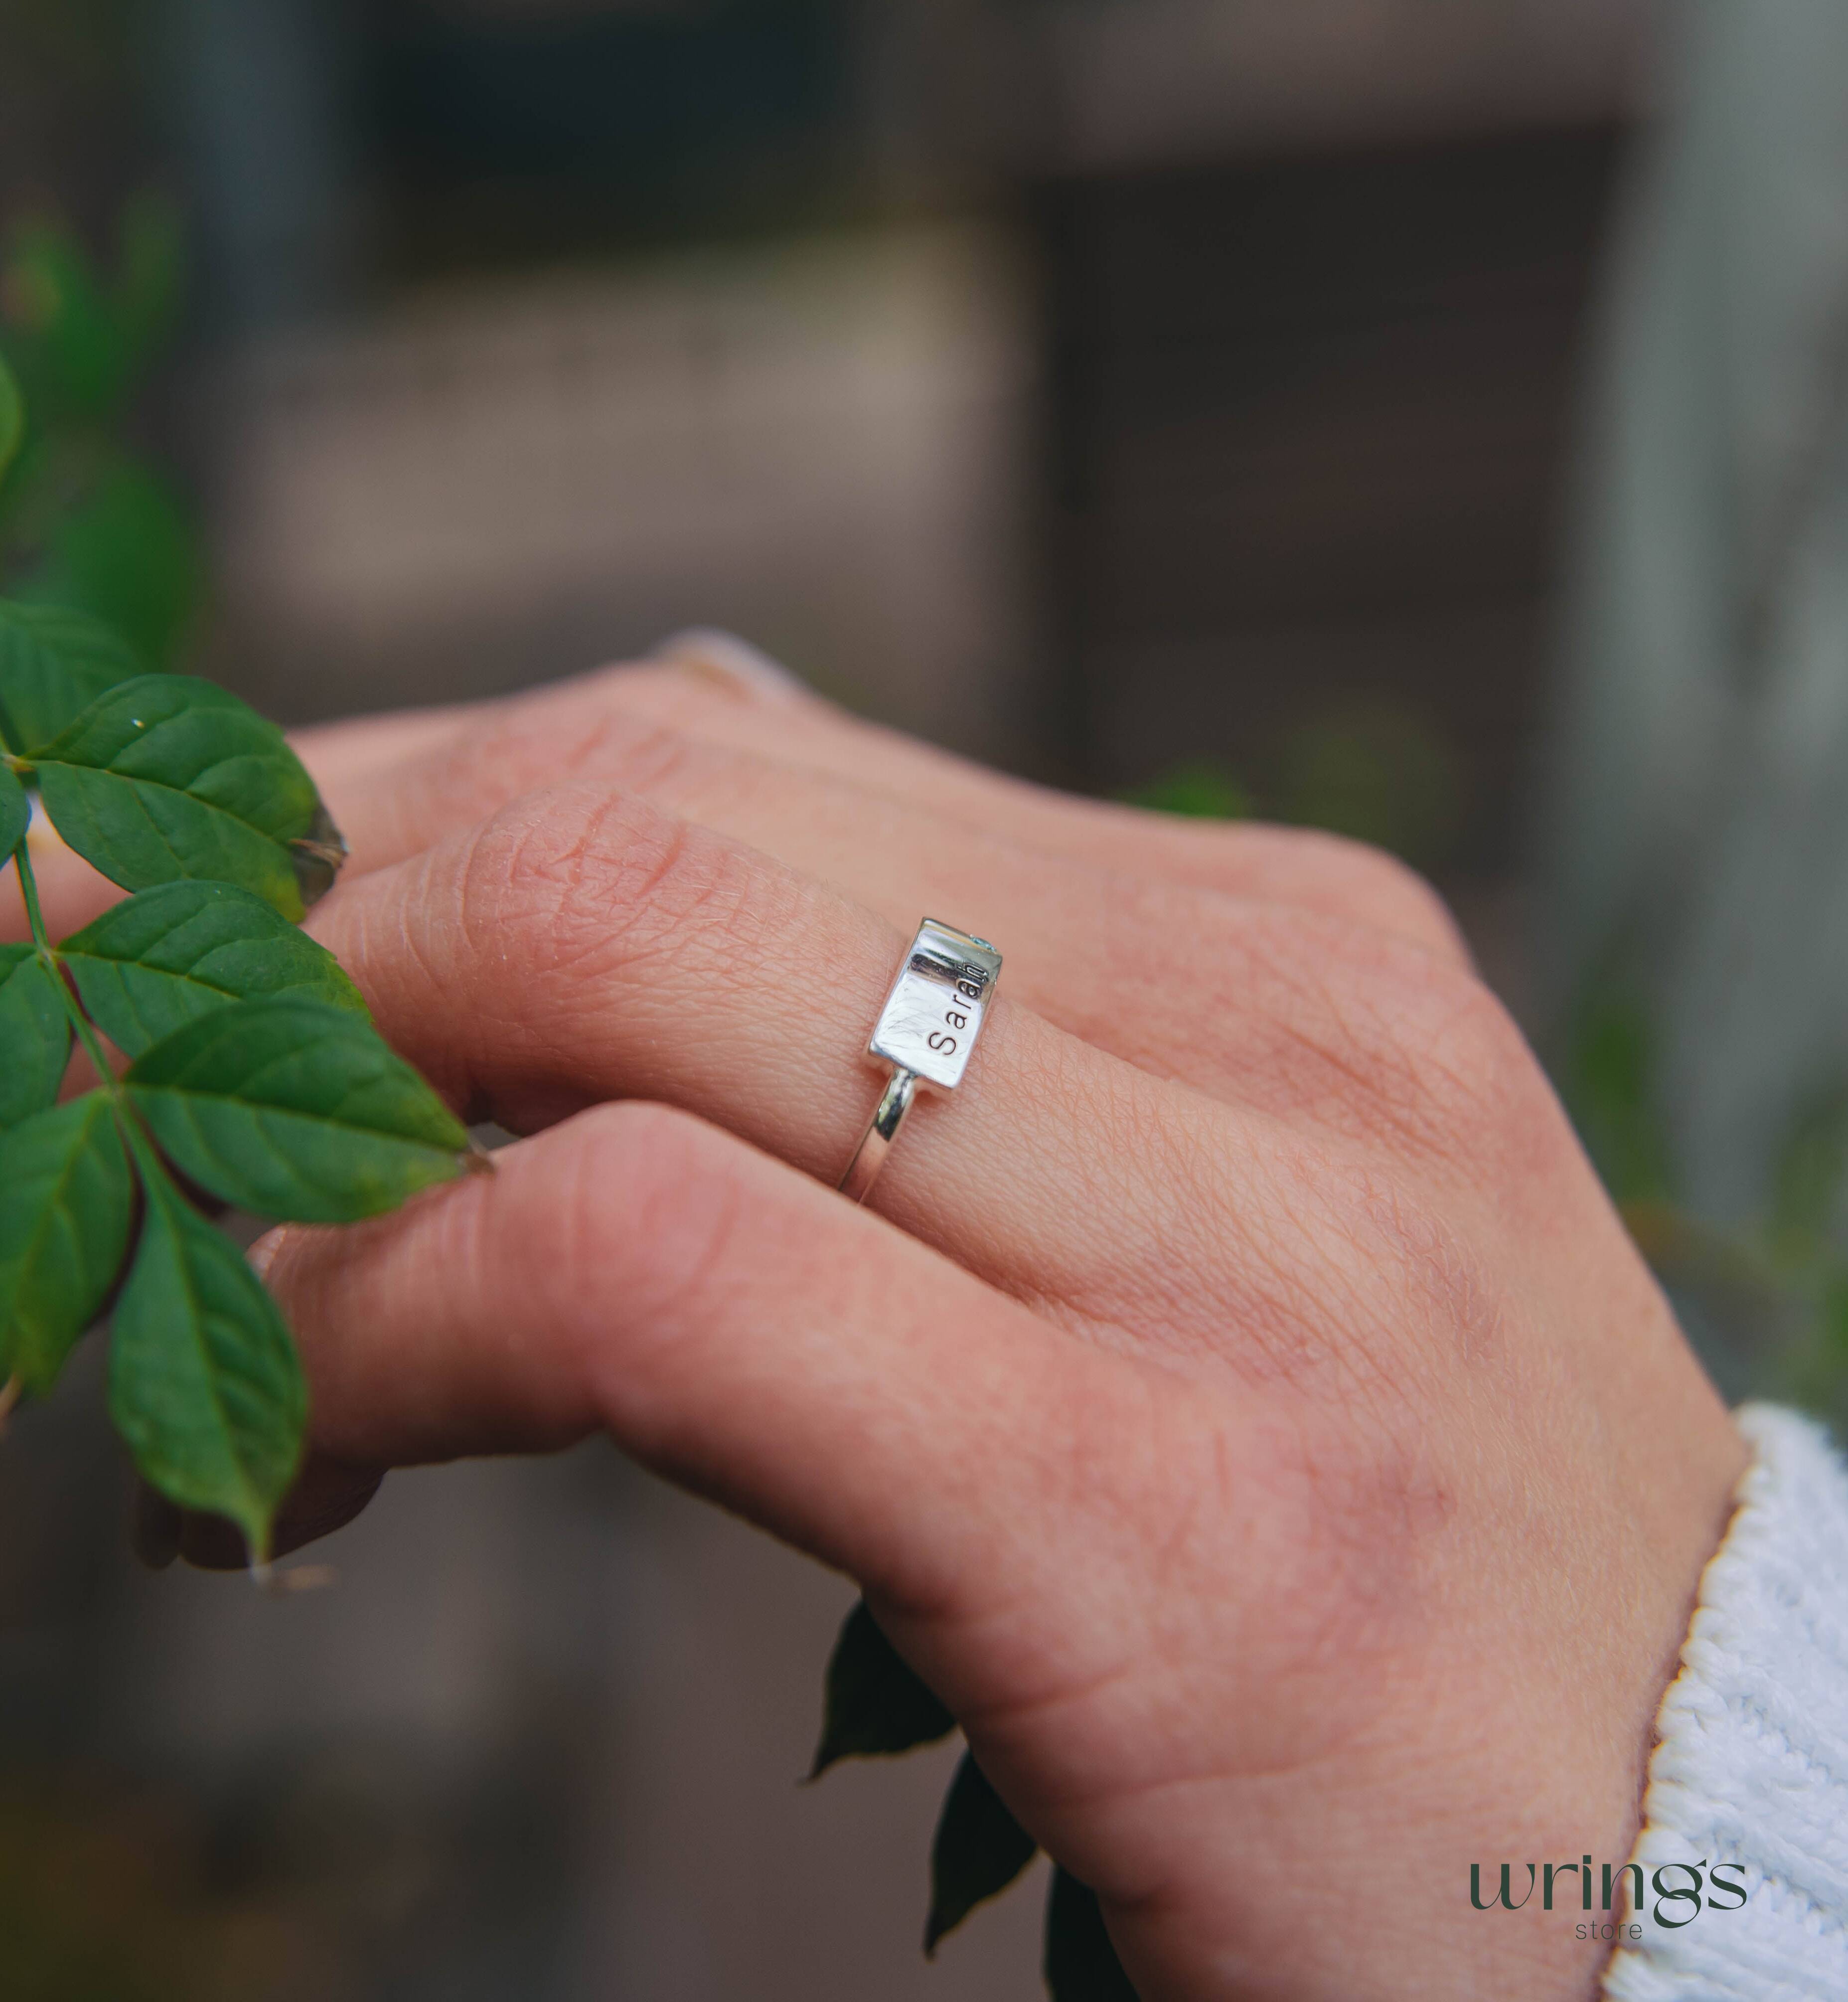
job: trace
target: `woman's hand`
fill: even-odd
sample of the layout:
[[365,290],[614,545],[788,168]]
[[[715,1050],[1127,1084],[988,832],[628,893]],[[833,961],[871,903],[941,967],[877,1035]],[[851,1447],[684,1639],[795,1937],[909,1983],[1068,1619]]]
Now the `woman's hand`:
[[[308,1358],[319,1455],[297,1526],[324,1524],[393,1463],[560,1446],[601,1427],[638,1457],[853,1575],[894,1643],[956,1712],[985,1770],[1045,1848],[1100,1893],[1124,1960],[1144,1997],[1583,1998],[1595,1990],[1601,1949],[1578,1938],[1575,1875],[1553,1912],[1472,1910],[1470,1864],[1621,1863],[1633,1841],[1652,1721],[1744,1457],[1738,1438],[1600,1190],[1535,1062],[1424,885],[1381,856],[1317,835],[1187,824],[1044,795],[868,728],[719,658],[612,672],[512,703],[315,733],[302,745],[355,849],[350,875],[311,922],[361,982],[386,1035],[467,1112],[532,1135],[472,1177],[371,1226],[275,1233],[260,1252]],[[881,1085],[863,1048],[905,942],[923,912],[996,940],[1007,964],[987,1031],[959,1093],[919,1101],[865,1212],[833,1193]]]

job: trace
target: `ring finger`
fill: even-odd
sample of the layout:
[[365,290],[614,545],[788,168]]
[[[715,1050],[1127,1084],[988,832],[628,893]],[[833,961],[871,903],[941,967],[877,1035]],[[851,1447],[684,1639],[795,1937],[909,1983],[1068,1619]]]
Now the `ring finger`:
[[[652,1097],[699,1114],[831,1183],[846,1165],[880,1088],[863,1052],[903,941],[872,915],[758,853],[604,789],[576,786],[532,796],[407,864],[355,880],[319,907],[312,926],[359,978],[386,1034],[459,1104],[528,1131],[607,1098]],[[875,1193],[877,1205],[899,1225],[1016,1296],[1058,1306],[1092,1326],[1152,1331],[1184,1348],[1217,1345],[1229,1324],[1263,1321],[1280,1251],[1275,1219],[1316,1202],[1278,1129],[1118,1062],[1006,1001],[1004,989],[961,1090],[919,1108]],[[1174,1302],[1168,1275],[1187,1268],[1219,1273],[1224,1283]],[[1238,1218],[1269,1219],[1264,1242],[1239,1243]]]

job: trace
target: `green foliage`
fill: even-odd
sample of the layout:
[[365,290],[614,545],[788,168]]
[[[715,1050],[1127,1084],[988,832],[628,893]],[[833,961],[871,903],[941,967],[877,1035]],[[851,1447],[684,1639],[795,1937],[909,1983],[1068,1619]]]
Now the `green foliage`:
[[73,1034],[57,980],[33,945],[0,945],[0,1131],[7,1128],[53,1104],[68,1065]]
[[1128,804],[1187,817],[1235,821],[1260,812],[1281,822],[1320,828],[1386,848],[1421,867],[1434,867],[1450,859],[1465,820],[1468,790],[1463,762],[1439,726],[1422,712],[1385,697],[1348,698],[1309,713],[1257,756],[1260,780],[1250,784],[1210,758],[1191,759],[1121,795]]
[[26,832],[31,812],[30,799],[10,767],[0,763],[0,852],[9,853]]
[[256,892],[291,919],[302,916],[305,906],[295,845],[312,841],[320,804],[312,783],[279,730],[226,691],[192,677],[141,675],[103,694],[33,758],[46,811],[66,842],[110,881],[132,890],[180,879],[226,881]]
[[29,217],[14,230],[5,262],[8,347],[34,411],[47,424],[61,425],[78,419],[103,424],[121,420],[178,316],[184,261],[183,230],[178,211],[169,199],[151,190],[129,201],[120,218],[115,271],[106,275],[75,232],[46,214]]
[[1654,1035],[1648,1010],[1641,998],[1612,984],[1598,985],[1580,1000],[1568,1031],[1560,1085],[1584,1143],[1607,1188],[1620,1204],[1667,1202],[1674,1194],[1670,1145],[1656,1091]]
[[1417,866],[1430,867],[1445,859],[1463,824],[1465,800],[1463,765],[1451,746],[1427,717],[1398,703],[1377,696],[1340,703],[1295,729],[1284,744],[1278,793],[1279,818],[1385,847]]
[[1848,1423],[1848,1084],[1822,1079],[1797,1107],[1770,1174],[1761,1214],[1743,1224],[1720,1224],[1692,1212],[1679,1197],[1672,1136],[1658,1080],[1658,1033],[1653,1010],[1640,989],[1607,970],[1590,984],[1572,1011],[1558,1066],[1561,1093],[1593,1162],[1651,1267],[1674,1297],[1689,1332],[1726,1396],[1775,1395],[1797,1401],[1839,1426]]
[[363,1017],[319,1003],[285,996],[232,1003],[181,1027],[138,1060],[125,1076],[126,1096],[166,1156],[198,1185],[235,1206],[277,1220],[323,1222],[352,1222],[392,1210],[417,1191],[452,1177],[469,1141],[466,1131],[413,1069],[390,1052]]
[[294,1345],[281,1314],[239,1249],[188,1205],[158,1166],[143,1175],[146,1214],[138,1250],[113,1316],[109,1374],[110,1413],[145,1477],[180,1506],[220,1514],[237,1524],[258,1556],[267,1556],[270,1522],[301,1464],[307,1413],[306,1393]]
[[24,433],[24,410],[16,381],[3,357],[0,358],[0,487],[3,487],[8,473],[23,442]]
[[932,1852],[932,1895],[924,1938],[926,1956],[977,1906],[1007,1889],[1032,1861],[1038,1845],[1019,1825],[969,1753],[964,1753],[942,1810]]
[[1136,1993],[1124,1972],[1107,1934],[1096,1894],[1062,1870],[1055,1870],[1048,1905],[1044,1966],[1045,1984],[1054,2002],[1137,2002]]
[[54,605],[29,605],[0,600],[0,741],[16,752],[26,755],[50,743],[101,695],[143,671],[140,661],[114,630],[86,616]]
[[856,1604],[844,1624],[828,1669],[824,1726],[809,1777],[813,1781],[842,1758],[893,1756],[943,1739],[955,1728],[953,1715],[893,1649],[863,1600]]
[[131,896],[64,942],[60,951],[86,1012],[114,1045],[132,1059],[140,1057],[173,1032],[232,1002],[288,996],[365,1015],[359,992],[330,954],[289,923],[269,904],[248,891],[221,883],[178,881]]
[[1219,819],[1239,819],[1249,817],[1254,808],[1250,791],[1236,779],[1212,761],[1198,760],[1187,762],[1123,795],[1127,803],[1148,809],[1186,817]]
[[18,1376],[26,1388],[41,1394],[53,1385],[70,1350],[101,1309],[121,1268],[130,1238],[134,1190],[121,1135],[105,1094],[92,1092],[70,1104],[39,1113],[0,1138],[0,1373]]
[[184,266],[183,232],[174,204],[155,194],[133,199],[123,211],[113,268],[105,270],[75,232],[45,216],[31,218],[14,230],[0,260],[0,346],[23,384],[32,421],[12,426],[15,454],[7,451],[9,377],[0,380],[0,575],[22,598],[87,612],[107,623],[152,666],[175,663],[201,599],[202,570],[187,512],[169,485],[125,441],[134,404],[176,319]]
[[[846,1620],[828,1666],[825,1723],[810,1778],[818,1777],[841,1758],[891,1756],[939,1741],[955,1728],[954,1717],[891,1646],[863,1600]],[[1008,1888],[1031,1861],[1037,1847],[994,1791],[971,1756],[964,1754],[944,1804],[932,1850],[930,1901],[924,1935],[926,1956],[975,1906]],[[1055,1874],[1048,1910],[1046,1979],[1055,2002],[1135,2002],[1090,1893],[1061,1871]]]
[[1839,1084],[1818,1093],[1797,1112],[1775,1170],[1769,1229],[1775,1253],[1787,1261],[1798,1261],[1823,1254],[1842,1226],[1844,1191],[1848,1188],[1848,1090]]
[[36,597],[54,604],[83,608],[132,642],[148,659],[166,664],[176,657],[201,595],[200,564],[191,525],[173,491],[151,469],[120,452],[99,453],[83,490],[46,530],[41,564],[30,587]]
[[[0,950],[0,1380],[43,1395],[118,1285],[109,1372],[110,1414],[146,1480],[180,1506],[225,1515],[266,1559],[274,1514],[302,1460],[308,1407],[300,1365],[283,1318],[242,1254],[191,1206],[171,1170],[224,1201],[276,1218],[330,1222],[376,1215],[460,1171],[469,1135],[425,1083],[382,1043],[347,976],[291,922],[331,882],[343,849],[309,776],[275,727],[208,682],[146,672],[117,631],[70,609],[0,602],[0,864],[16,870],[33,936]],[[43,246],[40,276],[68,292],[60,308],[59,391],[73,406],[99,414],[122,392],[120,326],[159,317],[155,276],[127,277],[105,312],[77,270]],[[30,793],[67,845],[132,895],[59,946],[47,934],[32,865]],[[82,1043],[98,1083],[60,1105],[74,1040]],[[102,1038],[131,1062],[120,1076]]]

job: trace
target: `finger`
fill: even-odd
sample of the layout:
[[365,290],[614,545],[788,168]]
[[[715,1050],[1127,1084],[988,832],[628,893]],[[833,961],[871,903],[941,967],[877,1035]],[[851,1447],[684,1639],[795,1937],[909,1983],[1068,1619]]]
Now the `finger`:
[[1009,995],[1061,1029],[1157,1076],[1311,1127],[1403,1137],[1407,1062],[1442,1031],[1436,1025],[1465,976],[1452,961],[1400,936],[1290,905],[1208,890],[1044,855],[834,779],[705,745],[684,742],[638,789],[654,805],[772,856],[799,873],[827,883],[902,932],[924,911],[955,912],[961,926],[1004,945]]
[[389,776],[372,764],[345,766],[330,739],[322,764],[311,739],[303,747],[362,871],[402,859],[528,790],[571,776],[614,776],[635,786],[687,739],[774,760],[800,772],[823,773],[928,814],[945,828],[968,828],[1055,856],[1169,882],[1293,905],[1411,939],[1452,963],[1468,964],[1455,923],[1430,885],[1384,853],[1328,834],[1249,823],[1212,825],[1047,791],[859,721],[809,696],[694,671],[682,664],[612,668],[506,703],[453,713]]
[[[911,1662],[958,1718],[1027,1826],[1077,1866],[1099,1862],[1124,1803],[1163,1815],[1244,1769],[1271,1777],[1314,1759],[1328,1742],[1326,1660],[1333,1652],[1350,1679],[1379,1658],[1378,1577],[1354,1583],[1372,1548],[1348,1550],[1306,1474],[1324,1443],[1316,1425],[1076,1341],[884,1224],[717,1131],[657,1107],[605,1107],[497,1156],[499,1167],[349,1232],[290,1229],[271,1241],[268,1275],[303,1344],[323,1448],[355,1463],[560,1446],[599,1427],[642,1463],[854,1577]],[[1168,1868],[1156,1860],[1123,1893],[1144,1903]],[[1229,1721],[1201,1763],[1201,1703]]]
[[[877,1097],[880,1080],[864,1052],[905,941],[870,914],[750,849],[598,788],[572,787],[535,795],[412,863],[343,885],[316,913],[312,926],[357,978],[388,1038],[464,1109],[528,1132],[602,1099],[647,1097],[698,1112],[832,1184],[849,1160]],[[1085,1045],[1006,1001],[1003,988],[961,1090],[927,1097],[914,1112],[873,1198],[884,1212],[999,1286],[1112,1323],[1148,1319],[1152,1260],[1221,1259],[1226,1234],[1215,1218],[1242,1214],[1268,1149],[1251,1133],[1228,1149],[1213,1122],[1235,1116]]]
[[312,770],[327,775],[331,785],[323,788],[326,801],[340,825],[340,806],[347,797],[362,797],[365,787],[382,773],[438,748],[476,725],[479,719],[492,713],[493,705],[462,704],[393,712],[311,726],[290,732],[290,743]]
[[[1433,1003],[1455,971],[1408,940],[1294,906],[1177,884],[1046,855],[831,777],[626,722],[606,739],[609,757],[597,768],[668,811],[769,853],[799,873],[828,882],[901,931],[925,911],[954,913],[960,926],[1004,945],[1009,995],[1062,1028],[1145,1069],[1292,1120],[1374,1134],[1403,1129],[1407,1041],[1428,1030]],[[410,778],[398,793],[401,808],[438,821],[442,810]]]
[[713,677],[675,671],[713,663],[712,636],[695,633],[667,644],[660,664],[636,666],[607,675],[607,695],[630,710],[707,740],[788,760],[898,796],[1051,853],[1242,895],[1274,898],[1405,933],[1435,950],[1467,957],[1452,918],[1428,883],[1382,852],[1334,835],[1254,822],[1208,823],[1058,792],[998,773],[817,699],[790,676],[779,694],[774,684],[760,684],[755,702],[724,699],[713,689]]
[[[334,1533],[357,1518],[375,1498],[384,1477],[378,1467],[355,1467],[314,1453],[280,1509],[272,1533],[272,1556],[278,1559]],[[174,1554],[197,1569],[240,1571],[250,1565],[250,1550],[242,1530],[226,1519],[213,1515],[176,1511]]]
[[[486,735],[508,713],[516,713],[531,697],[515,698],[395,711],[305,727],[291,733],[291,741],[305,762],[325,777],[327,801],[339,823],[339,805],[351,800],[355,816],[364,811],[371,779],[466,734]],[[699,631],[682,636],[692,650],[677,662],[685,676],[732,700],[783,697],[804,692],[800,682],[744,643],[722,633]],[[596,687],[605,676],[594,675],[563,685]]]
[[[82,927],[126,895],[68,848],[42,814],[36,814],[29,835],[29,853],[40,903],[49,936],[58,940]],[[16,872],[0,861],[0,941],[23,940],[30,935]]]
[[[957,819],[831,777],[610,714],[598,724],[594,759],[579,740],[578,774],[623,785],[672,813],[739,839],[829,884],[901,930],[929,910],[1004,945],[1009,993],[1064,1030],[1154,1073],[1294,1121],[1372,1135],[1403,1134],[1407,1040],[1426,1033],[1456,963],[1391,933],[1278,902],[1238,896],[1042,853]],[[546,727],[535,737],[473,740],[400,773],[375,809],[397,828],[387,847],[420,849],[459,816],[465,821],[492,813],[511,774],[541,770],[556,734]]]
[[347,1465],[385,1465],[485,1452],[558,1448],[601,1426],[651,1468],[717,1499],[906,1605],[961,1606],[1044,1568],[1049,1517],[1080,1538],[1099,1502],[1101,1432],[1108,1428],[1112,1463],[1133,1465],[1147,1400],[1138,1367],[1070,1340],[895,1230],[726,1135],[658,1106],[602,1107],[497,1155],[497,1170],[422,1198],[396,1216],[342,1232],[291,1229],[266,1240],[267,1278],[298,1334],[312,1384],[316,1446]]

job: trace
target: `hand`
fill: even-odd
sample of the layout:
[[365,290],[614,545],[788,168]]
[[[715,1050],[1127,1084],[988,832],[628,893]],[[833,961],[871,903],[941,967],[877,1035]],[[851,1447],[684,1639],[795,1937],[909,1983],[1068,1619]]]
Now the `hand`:
[[[302,746],[354,846],[354,868],[311,925],[355,974],[388,1036],[466,1112],[532,1135],[473,1177],[357,1229],[274,1233],[259,1254],[302,1341],[315,1393],[315,1527],[399,1463],[561,1446],[601,1427],[640,1459],[853,1575],[891,1638],[960,1718],[983,1768],[1041,1844],[1098,1892],[1143,1997],[1587,1997],[1602,1955],[1565,1911],[1480,1914],[1468,1903],[1470,1864],[1623,1861],[1633,1840],[1652,1721],[1745,1456],[1735,1431],[1597,1184],[1539,1069],[1425,887],[1383,857],[1318,835],[1187,824],[1044,795],[866,728],[797,693],[692,664],[615,671],[512,703],[315,733]],[[832,1193],[880,1087],[863,1044],[921,912],[995,939],[1007,961],[998,1003],[959,1093],[919,1102],[865,1212]]]

